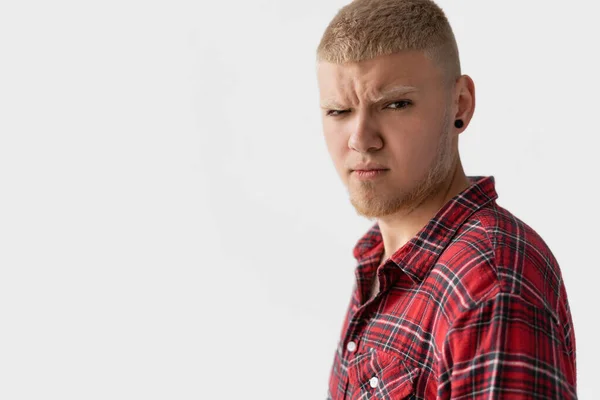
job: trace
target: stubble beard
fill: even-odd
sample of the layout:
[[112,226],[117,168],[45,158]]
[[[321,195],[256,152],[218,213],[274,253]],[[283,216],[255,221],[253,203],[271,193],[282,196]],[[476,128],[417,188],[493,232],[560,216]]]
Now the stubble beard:
[[445,184],[453,170],[455,158],[451,148],[450,124],[452,120],[446,115],[435,157],[426,175],[416,183],[410,191],[390,194],[378,192],[378,188],[381,184],[376,181],[367,181],[357,182],[359,189],[349,190],[350,201],[359,215],[371,220],[399,213],[407,214],[416,208],[425,200],[445,189]]

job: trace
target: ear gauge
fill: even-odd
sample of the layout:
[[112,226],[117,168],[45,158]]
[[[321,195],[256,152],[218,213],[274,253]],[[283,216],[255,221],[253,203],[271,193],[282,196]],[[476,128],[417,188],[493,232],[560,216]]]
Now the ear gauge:
[[463,127],[464,125],[463,121],[460,119],[456,119],[458,120],[455,120],[454,124],[456,128],[460,128],[459,129]]

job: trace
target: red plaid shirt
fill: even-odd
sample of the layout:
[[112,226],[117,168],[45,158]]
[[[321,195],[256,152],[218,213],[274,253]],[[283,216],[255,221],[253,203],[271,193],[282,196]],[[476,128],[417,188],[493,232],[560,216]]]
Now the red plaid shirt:
[[[565,289],[557,261],[543,240],[532,228],[498,205],[493,176],[469,177],[472,185],[446,203],[420,231],[378,268],[384,249],[379,227],[376,223],[357,243],[353,253],[359,264],[355,270],[356,280],[329,378],[328,399],[339,400],[370,399],[576,399],[576,374],[575,337]],[[375,298],[367,302],[371,280],[377,270],[381,289]]]

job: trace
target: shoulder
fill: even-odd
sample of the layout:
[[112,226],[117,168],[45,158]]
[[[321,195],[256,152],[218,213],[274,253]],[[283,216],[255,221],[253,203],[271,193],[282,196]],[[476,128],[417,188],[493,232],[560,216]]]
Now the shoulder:
[[515,295],[537,307],[548,310],[555,315],[559,306],[563,281],[558,263],[545,241],[534,229],[507,210],[493,202],[473,213],[460,227],[438,260],[437,266],[441,265],[462,284],[458,286],[465,290],[464,296],[470,300],[465,306],[472,307],[489,300],[499,294],[508,294]]

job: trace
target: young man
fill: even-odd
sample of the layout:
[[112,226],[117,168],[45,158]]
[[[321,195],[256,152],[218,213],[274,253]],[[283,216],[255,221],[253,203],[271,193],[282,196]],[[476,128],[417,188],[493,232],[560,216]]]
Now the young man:
[[458,152],[458,136],[468,125],[475,109],[475,85],[469,76],[461,74],[458,52],[453,32],[442,10],[430,0],[356,0],[341,9],[328,26],[319,44],[317,68],[325,141],[337,171],[358,214],[377,221],[354,247],[356,282],[331,370],[328,395],[329,399],[468,399],[576,398],[575,337],[565,289],[557,261],[541,237],[531,227],[497,204],[493,176],[465,176]]

